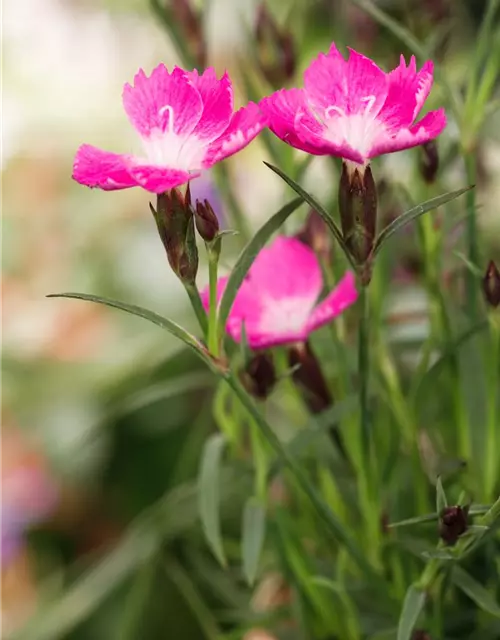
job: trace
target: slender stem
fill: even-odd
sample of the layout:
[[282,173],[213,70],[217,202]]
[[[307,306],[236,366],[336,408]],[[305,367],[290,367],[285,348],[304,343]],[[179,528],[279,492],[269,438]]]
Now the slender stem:
[[485,495],[489,500],[495,489],[498,476],[498,443],[497,439],[499,403],[497,387],[498,387],[498,369],[500,362],[500,324],[495,323],[495,318],[491,317],[491,349],[490,353],[491,363],[491,376],[490,380],[491,386],[488,396],[488,420],[486,444],[485,483]]
[[358,363],[359,387],[359,397],[361,414],[360,427],[363,457],[364,461],[367,466],[367,473],[370,466],[370,431],[369,418],[368,395],[369,373],[369,309],[368,290],[366,286],[361,286],[359,298],[360,302],[361,314],[359,322]]
[[207,316],[201,300],[201,298],[196,284],[189,284],[183,283],[186,291],[189,297],[191,304],[196,316],[199,324],[204,336],[206,337],[208,329]]
[[[467,224],[467,229],[468,259],[471,264],[478,267],[479,255],[477,225],[475,194],[475,189],[470,189],[466,194]],[[465,271],[467,308],[469,314],[473,319],[477,314],[477,282],[474,274],[469,268]],[[465,157],[465,162],[467,181],[469,185],[475,184],[476,178],[476,159],[473,151],[467,151]]]
[[209,273],[209,305],[208,328],[208,347],[211,354],[216,358],[219,354],[219,345],[217,333],[217,282],[218,264],[220,252],[220,240],[217,240],[218,246],[207,246]]

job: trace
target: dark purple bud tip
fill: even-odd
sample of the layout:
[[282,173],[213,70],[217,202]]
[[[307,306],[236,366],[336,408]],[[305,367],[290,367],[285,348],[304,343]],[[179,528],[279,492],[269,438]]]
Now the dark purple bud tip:
[[494,308],[498,307],[500,304],[500,273],[494,261],[490,259],[483,281],[483,291],[487,304]]
[[264,400],[270,395],[274,388],[277,380],[272,355],[266,352],[261,352],[254,355],[247,364],[245,368],[240,374],[241,381],[249,393],[260,400]]
[[420,162],[420,168],[421,174],[425,182],[429,184],[434,183],[439,167],[439,158],[437,144],[435,140],[431,140],[421,145],[422,152]]
[[460,536],[465,533],[468,527],[468,515],[469,507],[457,505],[455,506],[446,507],[443,511],[440,518],[439,533],[441,539],[449,546],[455,545],[459,537]]
[[203,203],[199,201],[196,202],[195,221],[197,230],[199,234],[205,242],[212,242],[216,236],[219,230],[219,224],[218,219],[209,202],[205,199]]

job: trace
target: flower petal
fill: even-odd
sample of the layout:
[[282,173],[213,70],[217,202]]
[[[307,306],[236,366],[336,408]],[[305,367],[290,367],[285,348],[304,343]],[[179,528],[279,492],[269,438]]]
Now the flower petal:
[[376,115],[384,103],[387,94],[388,84],[387,76],[373,61],[349,48],[349,57],[346,62],[333,44],[328,54],[321,54],[313,61],[304,74],[304,84],[307,97],[313,107],[317,108],[321,117],[325,117],[336,112],[346,115],[370,112],[372,115]]
[[186,183],[192,178],[200,174],[193,174],[183,170],[171,169],[155,165],[141,164],[136,161],[129,168],[129,172],[138,185],[151,192],[156,193],[162,193],[176,187]]
[[397,151],[417,146],[436,138],[444,129],[446,125],[446,117],[444,109],[440,109],[435,111],[431,111],[412,127],[399,130],[396,135],[392,135],[388,132],[381,133],[374,142],[368,155],[369,159],[379,155]]
[[389,74],[389,88],[386,100],[378,116],[384,123],[385,127],[391,132],[411,125],[426,99],[431,89],[433,78],[432,72],[433,66],[431,61],[426,62],[419,73],[416,72],[416,61],[413,55],[407,68],[404,57],[401,56],[400,65]]
[[137,186],[137,182],[129,173],[128,168],[131,156],[121,155],[105,151],[88,144],[85,144],[79,147],[75,156],[72,178],[81,184],[91,187],[96,187],[105,190],[118,190]]
[[358,295],[355,284],[355,275],[351,272],[347,272],[339,283],[331,293],[318,305],[314,309],[309,319],[307,327],[308,333],[326,324],[342,312],[348,307],[356,302]]
[[308,114],[312,119],[303,89],[282,89],[263,99],[259,103],[259,105],[269,121],[269,127],[274,134],[282,140],[292,146],[308,153],[317,154],[322,153],[317,150],[314,144],[310,144],[301,137],[298,136],[295,126],[296,118],[298,113]]
[[203,104],[200,94],[190,81],[187,73],[176,67],[170,74],[164,64],[160,64],[153,71],[150,77],[146,76],[142,68],[136,75],[134,79],[134,85],[126,84],[123,91],[123,104],[128,117],[132,124],[142,137],[149,137],[152,131],[171,132],[177,135],[187,135],[191,133],[198,123],[203,111]]
[[205,168],[209,167],[227,157],[229,157],[249,144],[267,124],[267,119],[255,103],[249,102],[247,106],[239,109],[233,116],[229,125],[222,135],[209,145],[203,164]]
[[227,72],[218,81],[214,68],[209,68],[200,76],[196,70],[192,72],[187,72],[187,76],[200,94],[203,105],[203,111],[200,119],[193,132],[197,137],[207,142],[211,142],[221,135],[227,128],[230,122],[233,111],[233,89],[232,84]]

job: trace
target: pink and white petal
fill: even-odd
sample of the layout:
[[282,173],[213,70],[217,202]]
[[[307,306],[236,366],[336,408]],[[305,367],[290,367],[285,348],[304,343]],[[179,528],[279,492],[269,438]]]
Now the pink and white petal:
[[358,294],[355,284],[355,275],[351,272],[347,272],[333,291],[319,304],[314,308],[309,318],[307,325],[307,331],[309,333],[328,323],[350,306],[356,302]]
[[118,190],[137,186],[137,182],[129,173],[128,168],[130,161],[130,156],[121,155],[105,151],[88,144],[84,144],[79,147],[76,153],[74,161],[72,177],[79,183],[92,188],[96,187],[105,190]]
[[400,65],[388,74],[389,86],[386,100],[377,117],[383,123],[385,128],[391,132],[410,126],[414,119],[415,110],[417,105],[416,98],[418,87],[415,59],[413,55],[407,68],[406,63],[402,54],[400,60]]
[[343,129],[340,128],[341,119],[330,119],[327,126],[321,123],[313,116],[309,113],[305,112],[299,112],[296,119],[295,126],[297,137],[302,141],[303,145],[308,147],[309,153],[313,153],[316,155],[331,155],[349,160],[362,164],[365,160],[364,155],[347,143],[344,136]]
[[203,161],[203,166],[207,168],[220,161],[234,154],[249,144],[260,132],[267,124],[267,118],[262,112],[257,104],[249,102],[247,106],[239,109],[233,116],[228,127],[220,137],[215,140],[208,146],[206,155]]
[[309,101],[323,113],[332,105],[336,105],[345,112],[347,109],[348,91],[347,76],[347,62],[332,43],[328,54],[320,53],[311,63],[304,73],[304,84],[305,92]]
[[400,130],[394,136],[388,132],[382,133],[374,142],[368,154],[369,159],[382,154],[394,152],[414,147],[422,144],[437,137],[444,129],[446,125],[446,117],[444,109],[440,109],[435,111],[431,111],[412,127]]
[[291,146],[309,153],[316,153],[315,148],[299,138],[295,129],[295,120],[298,112],[308,112],[309,109],[303,89],[292,88],[294,89],[282,89],[263,99],[259,102],[259,106],[268,119],[268,125],[272,132],[279,138]]
[[433,83],[433,72],[434,66],[432,61],[426,61],[417,75],[416,109],[414,114],[414,118],[417,116],[425,102],[431,90]]
[[130,121],[142,137],[149,137],[152,131],[169,132],[186,136],[190,134],[199,122],[203,111],[203,103],[199,92],[190,81],[186,73],[177,67],[170,74],[164,64],[159,64],[148,78],[142,69],[134,77],[134,85],[126,84],[123,91],[123,102],[125,110]]
[[162,193],[186,183],[192,178],[200,174],[193,174],[186,171],[162,167],[157,165],[141,164],[136,160],[129,168],[130,175],[134,178],[137,184],[146,190],[157,194]]
[[349,58],[347,64],[347,84],[348,88],[347,107],[347,113],[353,114],[358,113],[364,114],[368,112],[374,116],[380,111],[386,99],[388,91],[388,75],[383,71],[369,58],[349,48]]
[[220,136],[227,128],[230,122],[233,111],[233,89],[231,81],[226,71],[220,80],[217,77],[213,68],[209,68],[200,76],[196,70],[192,72],[187,72],[187,76],[199,92],[203,103],[203,111],[200,119],[193,132],[198,138],[207,142],[211,142]]

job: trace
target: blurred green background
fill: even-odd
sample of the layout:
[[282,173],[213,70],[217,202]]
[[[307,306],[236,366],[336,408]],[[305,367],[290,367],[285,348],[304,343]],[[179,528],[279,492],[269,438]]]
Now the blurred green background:
[[[5,5],[3,55],[3,382],[3,505],[35,510],[29,500],[43,502],[52,491],[57,494],[54,504],[31,522],[7,532],[16,538],[15,553],[2,555],[2,614],[5,637],[17,630],[25,640],[64,638],[79,640],[106,638],[195,640],[220,637],[262,640],[271,637],[250,628],[274,627],[274,617],[287,617],[280,605],[288,601],[287,588],[271,567],[254,591],[245,586],[238,564],[221,571],[204,542],[197,512],[195,481],[202,443],[216,428],[212,413],[215,381],[208,371],[165,332],[126,315],[82,302],[44,298],[49,292],[76,291],[105,295],[150,308],[195,331],[195,323],[182,287],[171,272],[148,209],[148,194],[139,189],[108,193],[84,188],[71,180],[72,158],[82,142],[121,152],[136,149],[136,141],[121,106],[121,90],[141,66],[148,72],[162,60],[169,67],[181,59],[147,0],[31,0]],[[269,4],[277,20],[293,33],[297,56],[296,84],[312,56],[335,40],[371,56],[386,70],[395,66],[405,47],[348,0],[275,0]],[[484,2],[388,0],[378,3],[428,44],[458,87],[475,45]],[[215,0],[195,5],[203,10],[208,62],[220,72],[227,67],[235,79],[238,106],[246,101],[242,68],[256,69],[251,43],[258,3],[254,0]],[[259,139],[227,163],[230,180],[250,230],[255,229],[290,195],[261,162],[268,155]],[[479,167],[477,196],[486,257],[499,256],[500,116],[492,115],[477,147]],[[397,292],[387,309],[390,338],[425,333],[425,306],[419,286]],[[223,486],[224,529],[231,557],[237,557],[241,506],[252,478],[243,469],[229,465]],[[445,160],[442,182],[452,189],[464,185],[464,175],[454,157],[458,129],[452,119],[439,144]],[[331,198],[336,187],[327,158],[313,160],[303,181],[318,197]],[[411,188],[416,151],[381,159],[379,173]],[[222,264],[226,271],[243,240],[236,238],[227,243]],[[19,631],[36,610],[47,613],[25,632]],[[222,195],[221,214],[231,224],[231,204]],[[438,86],[429,101],[429,109],[443,103]],[[214,176],[206,175],[198,188],[212,188]],[[204,264],[197,279],[201,287],[208,281]],[[261,96],[273,89],[260,77]],[[297,229],[303,215],[290,225]]]

